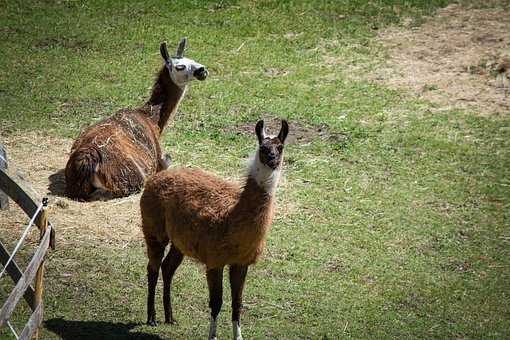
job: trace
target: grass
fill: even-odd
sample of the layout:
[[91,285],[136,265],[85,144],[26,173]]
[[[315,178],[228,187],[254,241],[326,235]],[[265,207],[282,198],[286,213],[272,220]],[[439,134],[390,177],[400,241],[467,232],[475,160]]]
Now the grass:
[[[162,39],[176,43],[181,36],[189,36],[188,56],[210,67],[210,79],[192,84],[176,120],[162,142],[177,163],[203,167],[229,177],[240,176],[245,158],[253,150],[254,136],[236,133],[236,126],[254,122],[259,118],[286,117],[294,130],[325,125],[327,133],[345,136],[340,143],[315,138],[309,143],[289,145],[286,152],[285,178],[278,193],[280,211],[269,237],[266,257],[249,271],[242,322],[245,338],[505,338],[510,336],[509,282],[510,122],[508,116],[481,117],[475,112],[437,109],[432,103],[416,101],[397,91],[348,76],[352,66],[363,65],[367,73],[386,58],[385,51],[373,40],[377,30],[409,16],[416,25],[449,1],[215,1],[156,2],[2,1],[0,17],[0,134],[5,135],[34,130],[63,137],[75,137],[82,128],[126,106],[137,106],[147,98],[160,60],[157,47]],[[175,309],[179,326],[145,327],[145,260],[143,240],[128,245],[93,243],[72,244],[73,235],[62,235],[69,243],[50,255],[48,263],[44,338],[92,339],[105,338],[205,338],[208,325],[207,289],[203,269],[187,262],[175,276]],[[230,335],[228,287],[218,332],[224,338]]]

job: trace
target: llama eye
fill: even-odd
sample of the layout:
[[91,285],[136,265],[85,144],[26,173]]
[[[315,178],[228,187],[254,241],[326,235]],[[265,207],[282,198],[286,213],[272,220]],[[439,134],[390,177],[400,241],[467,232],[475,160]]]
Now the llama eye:
[[281,152],[283,151],[283,145],[279,145],[277,148],[278,151]]
[[181,71],[185,69],[187,67],[184,65],[177,65],[175,66],[176,70]]

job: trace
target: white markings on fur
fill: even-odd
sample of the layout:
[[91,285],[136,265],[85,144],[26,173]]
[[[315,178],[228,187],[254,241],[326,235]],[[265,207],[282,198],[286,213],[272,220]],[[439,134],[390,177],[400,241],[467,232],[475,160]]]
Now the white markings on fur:
[[217,321],[215,318],[211,317],[210,328],[209,332],[209,336],[208,339],[211,340],[216,340],[217,338],[216,333],[217,325]]
[[183,57],[183,58],[171,58],[172,67],[171,65],[170,75],[173,82],[180,87],[183,88],[191,81],[195,79],[194,72],[200,68],[204,68],[204,65],[200,64],[193,60],[188,58]]
[[243,340],[241,332],[241,329],[239,321],[232,321],[233,331],[233,339],[236,340]]
[[129,157],[137,169],[140,175],[145,179],[147,177],[147,173],[145,171],[136,159],[135,159],[130,155]]
[[278,182],[280,175],[280,168],[274,169],[274,170],[260,161],[259,150],[257,150],[254,157],[251,161],[249,172],[249,177],[253,178],[260,187],[263,188],[265,192],[269,194],[273,194]]

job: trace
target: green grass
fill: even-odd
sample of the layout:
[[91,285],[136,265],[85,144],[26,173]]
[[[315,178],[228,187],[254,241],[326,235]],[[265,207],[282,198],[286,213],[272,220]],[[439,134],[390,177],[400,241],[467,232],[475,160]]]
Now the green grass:
[[[358,338],[510,338],[509,280],[510,116],[483,117],[472,111],[438,111],[433,104],[411,100],[406,94],[363,81],[353,81],[347,72],[360,64],[367,73],[386,58],[385,51],[374,40],[376,30],[410,16],[416,24],[448,1],[358,1],[261,1],[111,2],[45,1],[0,1],[0,135],[32,130],[74,139],[82,128],[126,106],[136,106],[146,100],[161,61],[157,51],[161,39],[175,44],[181,36],[189,36],[188,56],[210,67],[209,80],[192,84],[174,124],[168,129],[163,143],[177,164],[191,164],[231,177],[242,175],[245,157],[254,149],[254,136],[235,134],[233,126],[255,122],[258,118],[286,117],[294,128],[324,125],[329,132],[347,136],[340,144],[317,139],[309,143],[287,146],[285,177],[277,196],[281,209],[270,234],[266,257],[250,270],[245,297],[246,312],[241,316],[245,338],[311,338],[315,339]],[[143,337],[149,338],[206,338],[208,326],[207,289],[203,269],[188,262],[181,266],[175,278],[175,310],[179,326],[145,327],[145,265],[143,240],[124,247],[118,244],[93,244],[65,245],[51,254],[48,263],[44,338],[89,339]],[[230,296],[227,284],[219,331],[220,338],[230,337]],[[69,277],[59,276],[62,271],[74,274]],[[163,312],[158,302],[159,319]]]

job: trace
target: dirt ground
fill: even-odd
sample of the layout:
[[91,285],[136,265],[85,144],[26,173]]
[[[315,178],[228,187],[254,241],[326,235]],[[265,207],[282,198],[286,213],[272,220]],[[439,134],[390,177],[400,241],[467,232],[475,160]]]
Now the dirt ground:
[[[326,125],[312,126],[305,126],[291,121],[290,126],[291,130],[286,140],[285,144],[296,144],[303,145],[308,144],[318,139],[332,143],[339,143],[346,142],[348,138],[346,134],[331,132]],[[273,118],[271,119],[264,119],[265,129],[266,133],[270,135],[277,135],[281,128],[281,120],[278,118]],[[224,130],[226,132],[234,132],[238,134],[242,134],[253,135],[254,131],[253,122],[231,127]]]
[[[481,115],[510,114],[510,12],[499,9],[470,9],[456,4],[452,4],[438,12],[436,16],[427,19],[423,25],[404,29],[395,27],[383,30],[379,33],[379,41],[385,46],[389,48],[390,58],[387,64],[370,76],[377,81],[394,87],[409,89],[419,97],[437,103],[443,109],[459,108],[472,110]],[[410,26],[411,22],[404,21],[404,26]]]

